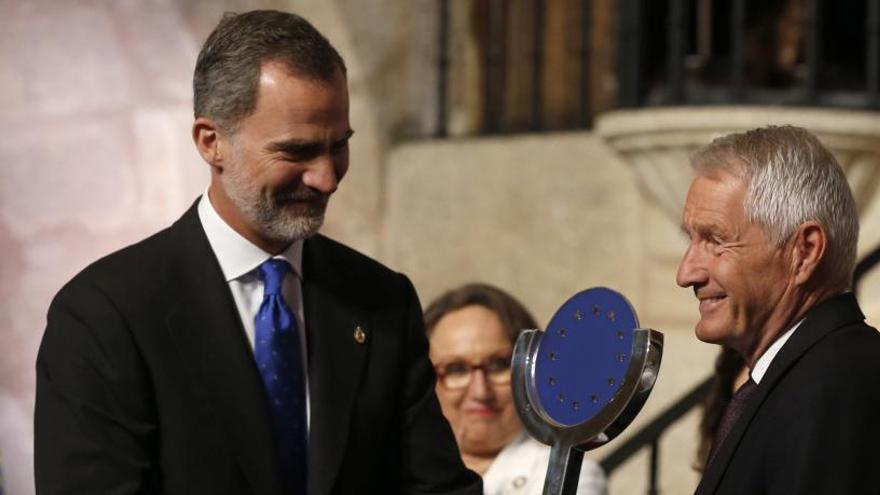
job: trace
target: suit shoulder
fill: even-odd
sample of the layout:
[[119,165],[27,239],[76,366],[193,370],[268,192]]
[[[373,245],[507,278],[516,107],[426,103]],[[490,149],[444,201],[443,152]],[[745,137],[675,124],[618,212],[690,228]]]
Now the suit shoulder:
[[876,358],[880,353],[880,334],[873,328],[861,322],[835,329],[806,351],[793,365],[780,381],[777,392],[783,395],[787,404],[797,403],[805,407],[817,407],[828,402],[844,403],[850,401],[860,403],[865,401],[880,406],[880,394],[866,394],[865,390],[871,390],[880,379],[880,362]]
[[[161,282],[149,282],[150,277],[156,278],[159,273],[156,260],[162,258],[168,229],[107,255],[90,264],[73,277],[60,289],[51,302],[47,316],[47,324],[40,349],[40,359],[64,363],[65,356],[88,352],[88,342],[96,340],[117,351],[128,348],[130,342],[128,334],[119,330],[126,327],[131,315],[127,311],[151,290],[149,285],[158,286]],[[76,353],[71,349],[78,345]]]
[[91,263],[72,278],[71,282],[84,281],[100,282],[105,281],[116,281],[120,282],[131,281],[132,277],[137,278],[138,274],[150,274],[152,269],[163,262],[168,260],[173,251],[170,245],[170,228],[166,228],[142,240],[106,255]]
[[174,259],[175,253],[171,239],[173,236],[169,227],[142,240],[104,256],[88,265],[68,281],[57,293],[50,306],[50,312],[61,300],[77,300],[87,293],[95,295],[102,294],[105,299],[119,301],[150,301],[148,294],[161,292],[170,276],[169,260]]
[[344,275],[350,282],[356,280],[360,283],[384,284],[399,283],[404,280],[408,280],[404,275],[389,268],[378,261],[358,251],[339,242],[322,235],[316,235],[307,241],[304,250],[304,267],[310,267],[315,266],[324,269],[331,268],[340,275]]
[[830,333],[815,346],[805,357],[809,361],[822,366],[829,371],[839,371],[844,375],[844,370],[870,372],[880,379],[880,362],[876,358],[880,353],[880,333],[874,328],[862,322],[842,327]]
[[303,279],[305,283],[320,288],[355,306],[374,308],[405,307],[422,309],[417,294],[411,282],[406,276],[351,248],[321,235],[316,235],[305,242],[303,253]]

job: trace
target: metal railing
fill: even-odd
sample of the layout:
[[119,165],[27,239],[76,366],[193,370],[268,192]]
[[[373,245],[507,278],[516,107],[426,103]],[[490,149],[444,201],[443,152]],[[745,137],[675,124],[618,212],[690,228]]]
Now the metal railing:
[[635,433],[611,452],[601,459],[600,465],[608,476],[620,466],[646,446],[650,449],[649,476],[649,494],[657,493],[657,484],[659,468],[659,441],[668,428],[677,422],[685,415],[703,402],[711,387],[715,376],[709,376],[703,380]]
[[[771,104],[868,108],[877,108],[880,97],[880,4],[875,0],[840,2],[825,0],[750,1],[746,0],[663,0],[648,3],[644,0],[619,0],[618,107],[630,108],[652,105],[721,104]],[[768,72],[754,80],[763,58],[780,57],[783,50],[796,54],[784,74],[790,78],[782,83],[772,81]],[[770,25],[779,29],[783,22],[795,28],[785,46],[758,28]],[[842,57],[846,55],[845,68],[856,72],[843,81],[837,81],[839,64],[829,68],[828,63]],[[698,71],[710,61],[720,70],[713,81],[707,81]],[[715,41],[711,49],[698,46],[703,38]],[[713,11],[708,18],[693,9]],[[665,39],[649,39],[660,32],[665,32]],[[773,19],[773,15],[789,15],[790,18]],[[863,53],[861,60],[850,55]],[[717,19],[729,19],[726,25]],[[705,37],[701,31],[710,31]]]
[[[627,108],[657,105],[722,104],[769,104],[869,108],[880,108],[880,2],[874,0],[833,1],[829,0],[617,0],[616,80],[616,107]],[[471,91],[479,95],[479,126],[466,132],[480,134],[542,131],[550,129],[585,129],[592,125],[590,80],[609,80],[611,73],[593,73],[591,35],[600,26],[592,15],[594,0],[571,0],[563,5],[578,5],[564,15],[576,21],[564,23],[567,31],[549,30],[550,14],[564,4],[538,0],[438,0],[436,137],[449,136],[450,93],[464,82],[450,80],[451,68],[467,63],[459,51],[451,49],[453,39],[465,39],[477,54]],[[552,119],[554,110],[546,109],[548,90],[560,94],[577,109],[574,118]],[[547,41],[561,35],[571,44],[549,64]],[[575,82],[549,71],[576,66]],[[529,89],[511,97],[510,90],[513,84]],[[512,112],[528,116],[528,122],[508,118]],[[467,16],[466,22],[455,22],[454,16]],[[512,21],[516,15],[519,20],[515,30]],[[791,33],[779,34],[784,27]]]

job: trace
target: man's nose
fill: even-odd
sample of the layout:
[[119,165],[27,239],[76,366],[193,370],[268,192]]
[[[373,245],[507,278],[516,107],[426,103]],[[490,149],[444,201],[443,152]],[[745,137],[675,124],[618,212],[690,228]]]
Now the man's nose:
[[328,156],[322,156],[310,163],[303,175],[302,182],[309,187],[325,194],[331,194],[337,190],[339,179],[332,157]]
[[684,254],[678,268],[676,276],[676,283],[681,287],[687,287],[704,284],[706,282],[707,272],[703,255],[699,252],[699,248],[693,244],[690,244]]

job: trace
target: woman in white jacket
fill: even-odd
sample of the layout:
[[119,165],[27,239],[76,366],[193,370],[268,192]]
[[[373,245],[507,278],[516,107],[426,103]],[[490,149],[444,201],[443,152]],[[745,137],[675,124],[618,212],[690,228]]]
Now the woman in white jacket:
[[[483,284],[469,284],[446,293],[429,305],[425,313],[426,326],[430,343],[430,356],[438,376],[436,391],[444,413],[453,428],[462,458],[466,466],[483,476],[485,495],[541,494],[549,459],[550,448],[530,438],[523,430],[514,408],[510,383],[510,366],[513,346],[520,331],[538,326],[522,304],[501,289]],[[589,459],[584,459],[577,491],[578,495],[600,495],[606,493],[605,477],[599,466]]]

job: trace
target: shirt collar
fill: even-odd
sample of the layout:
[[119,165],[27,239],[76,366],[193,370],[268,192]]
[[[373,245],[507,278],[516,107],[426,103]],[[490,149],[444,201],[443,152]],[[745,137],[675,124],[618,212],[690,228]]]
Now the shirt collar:
[[804,320],[801,319],[772,343],[757,361],[750,374],[752,379],[755,383],[759,383],[767,371],[773,360],[787,341]]
[[199,202],[198,213],[201,222],[209,242],[217,258],[226,281],[230,282],[250,273],[266,260],[273,257],[285,259],[291,266],[295,274],[301,279],[303,240],[298,240],[293,242],[282,252],[274,256],[258,247],[242,236],[227,224],[219,215],[211,203],[207,189]]

